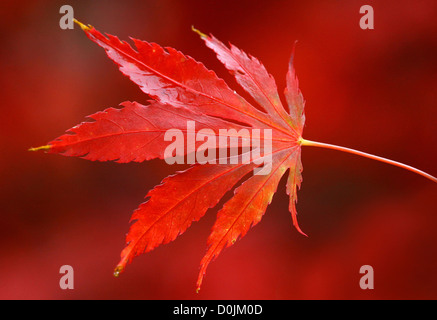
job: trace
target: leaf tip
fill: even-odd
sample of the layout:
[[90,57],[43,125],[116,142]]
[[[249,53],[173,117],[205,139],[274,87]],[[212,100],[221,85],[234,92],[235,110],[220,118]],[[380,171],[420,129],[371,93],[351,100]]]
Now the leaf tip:
[[114,269],[113,276],[117,278],[118,278],[120,274],[124,271],[124,266],[119,265]]
[[196,33],[203,39],[209,38],[208,37],[208,36],[197,29],[192,25],[191,27],[192,31]]
[[91,26],[89,25],[87,26],[79,21],[75,19],[73,19],[74,22],[81,27],[82,30],[86,32],[90,30],[91,28]]
[[296,228],[299,233],[308,238],[308,235],[302,231],[298,224],[296,223],[298,222],[294,223],[294,227]]
[[203,281],[204,273],[205,275],[204,271],[201,271],[198,278],[196,285],[196,294],[198,294],[201,288],[201,286]]
[[41,150],[49,150],[51,147],[51,145],[45,145],[43,146],[42,146],[34,148],[29,148],[28,151],[32,151],[33,152]]
[[295,40],[293,45],[292,50],[290,61],[290,63],[289,61],[290,65],[293,65],[295,53],[296,46],[298,42],[298,40]]

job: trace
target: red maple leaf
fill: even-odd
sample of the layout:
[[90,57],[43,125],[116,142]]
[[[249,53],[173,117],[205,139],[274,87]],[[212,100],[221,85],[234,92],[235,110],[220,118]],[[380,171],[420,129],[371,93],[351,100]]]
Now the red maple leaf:
[[[132,224],[126,239],[126,246],[121,254],[121,260],[113,273],[117,277],[134,257],[173,240],[218,203],[225,193],[234,188],[234,195],[217,214],[217,219],[208,240],[208,249],[202,260],[197,285],[199,291],[208,264],[225,248],[230,246],[247,233],[249,229],[260,221],[276,190],[281,177],[288,171],[286,191],[290,198],[289,208],[294,226],[302,233],[298,225],[295,204],[297,200],[297,190],[302,182],[301,145],[317,146],[350,152],[399,166],[420,174],[437,183],[436,178],[424,172],[397,162],[351,149],[302,139],[302,132],[305,120],[303,99],[293,65],[290,61],[285,92],[288,110],[282,105],[274,79],[258,60],[232,45],[228,47],[212,36],[208,36],[194,29],[241,85],[260,106],[254,107],[202,64],[172,48],[164,48],[156,44],[133,39],[136,49],[112,35],[103,35],[93,27],[84,25],[76,21],[90,39],[106,50],[106,54],[119,66],[121,72],[128,77],[153,99],[146,106],[133,102],[123,102],[120,109],[110,108],[92,115],[93,122],[85,122],[70,129],[68,133],[32,151],[39,150],[92,160],[106,161],[111,160],[122,163],[133,161],[139,162],[155,158],[166,159],[166,149],[170,142],[164,137],[169,130],[181,132],[188,147],[175,151],[178,156],[190,158],[190,153],[202,147],[203,139],[188,142],[191,133],[186,123],[190,121],[200,130],[216,142],[222,138],[239,138],[238,148],[250,146],[249,129],[271,130],[271,150],[263,149],[264,155],[252,156],[251,161],[222,162],[231,158],[226,151],[224,159],[210,154],[203,163],[195,163],[187,170],[168,177],[146,195],[147,200],[132,214]],[[270,157],[271,161],[267,174],[250,174],[253,170],[261,167],[260,159]],[[228,133],[220,136],[221,129],[226,129]]]

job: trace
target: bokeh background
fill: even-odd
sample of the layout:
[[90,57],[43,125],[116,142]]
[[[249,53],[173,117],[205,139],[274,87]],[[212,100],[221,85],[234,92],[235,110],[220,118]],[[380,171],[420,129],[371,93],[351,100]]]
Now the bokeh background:
[[[304,180],[298,203],[300,225],[310,238],[302,237],[292,226],[283,179],[262,221],[234,246],[226,250],[210,265],[201,292],[195,295],[195,280],[217,209],[211,211],[176,241],[136,258],[119,279],[111,274],[119,258],[131,213],[142,201],[147,191],[177,169],[158,160],[139,164],[96,163],[76,158],[26,152],[28,148],[45,144],[80,122],[88,115],[128,100],[143,102],[149,99],[108,60],[103,50],[87,39],[80,28],[61,30],[59,8],[66,3],[74,7],[76,19],[126,40],[130,36],[176,48],[202,62],[244,95],[224,68],[191,30],[191,25],[224,41],[229,41],[260,59],[275,78],[282,94],[288,62],[294,41],[298,40],[295,63],[306,103],[307,123],[304,132],[304,138],[355,148],[409,164],[437,175],[437,1],[357,1],[353,0],[259,1],[186,1],[161,0],[157,1],[7,1],[1,1],[0,30],[1,41],[0,194],[1,199],[0,248],[0,299],[437,299],[437,185],[419,176],[395,167],[340,152],[307,147],[303,150]],[[371,4],[375,11],[375,30],[359,29],[359,7]],[[375,290],[361,290],[359,269],[362,265],[372,265],[375,271]],[[73,266],[75,273],[74,290],[61,290],[59,268],[65,264]]]

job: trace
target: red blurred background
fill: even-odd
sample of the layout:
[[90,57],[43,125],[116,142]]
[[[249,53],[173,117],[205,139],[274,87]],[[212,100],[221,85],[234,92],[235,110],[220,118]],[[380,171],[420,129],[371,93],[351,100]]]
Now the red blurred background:
[[[28,148],[45,144],[80,122],[88,115],[127,100],[145,102],[148,98],[118,70],[101,49],[89,40],[77,26],[74,30],[61,30],[59,8],[66,3],[72,5],[77,19],[124,39],[130,36],[173,47],[203,62],[243,95],[242,91],[209,49],[190,31],[191,25],[224,41],[229,41],[260,59],[275,78],[282,94],[293,41],[298,40],[295,64],[306,103],[307,123],[304,132],[305,138],[354,148],[413,165],[432,174],[437,175],[437,1],[254,1],[170,1],[139,1],[2,1],[0,22],[1,42],[1,86],[2,108],[0,145],[1,209],[0,299],[433,299],[437,299],[437,185],[415,174],[377,162],[334,151],[308,147],[303,150],[304,180],[298,203],[300,225],[310,238],[302,237],[292,226],[284,179],[262,221],[234,246],[226,250],[209,268],[201,292],[195,295],[195,280],[217,209],[213,210],[174,242],[136,258],[119,279],[112,277],[112,270],[118,261],[131,213],[139,205],[147,191],[177,169],[158,160],[139,164],[96,163],[75,158],[27,152]],[[375,11],[375,30],[361,30],[359,8],[365,4],[371,4]],[[75,290],[61,290],[59,268],[65,264],[74,266]],[[372,265],[375,272],[375,290],[360,290],[361,265]]]

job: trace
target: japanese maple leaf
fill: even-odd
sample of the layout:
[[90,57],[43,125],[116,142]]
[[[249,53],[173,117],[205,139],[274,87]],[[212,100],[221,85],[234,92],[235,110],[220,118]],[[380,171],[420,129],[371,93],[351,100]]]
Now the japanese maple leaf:
[[[68,156],[76,156],[95,161],[140,162],[156,158],[166,159],[165,149],[169,144],[164,134],[170,130],[179,130],[187,141],[191,133],[187,128],[187,120],[196,123],[196,129],[216,135],[222,128],[239,134],[239,147],[247,147],[250,136],[246,135],[249,129],[271,130],[271,152],[261,157],[271,156],[271,168],[267,175],[249,174],[261,164],[253,156],[250,161],[224,163],[218,157],[202,163],[195,163],[187,170],[168,177],[146,195],[147,200],[132,214],[132,224],[126,238],[126,246],[121,254],[121,259],[113,273],[117,277],[134,257],[171,241],[186,231],[193,221],[199,220],[209,208],[214,207],[227,192],[234,188],[234,195],[217,214],[217,219],[208,240],[207,252],[202,260],[196,287],[199,291],[207,267],[224,249],[232,245],[260,221],[276,190],[281,177],[288,171],[286,191],[290,198],[289,208],[294,226],[302,233],[298,225],[295,204],[297,200],[297,190],[302,183],[301,145],[317,146],[350,152],[396,165],[418,173],[437,183],[436,178],[424,172],[397,162],[351,149],[302,139],[302,133],[305,120],[304,111],[304,100],[300,91],[292,60],[290,61],[285,92],[288,110],[282,105],[275,82],[260,61],[232,45],[226,46],[213,36],[208,36],[194,29],[209,48],[215,52],[218,58],[235,77],[237,82],[260,106],[254,107],[202,64],[172,48],[164,48],[154,43],[133,39],[136,49],[112,35],[104,35],[91,26],[86,26],[76,21],[91,40],[103,48],[108,56],[118,65],[121,72],[127,76],[152,98],[147,105],[131,102],[123,102],[120,109],[110,108],[89,116],[95,121],[82,123],[70,129],[67,133],[41,147],[29,150],[43,150]],[[201,141],[196,141],[178,154],[188,157],[190,152],[201,146]],[[224,138],[232,138],[231,132]]]

